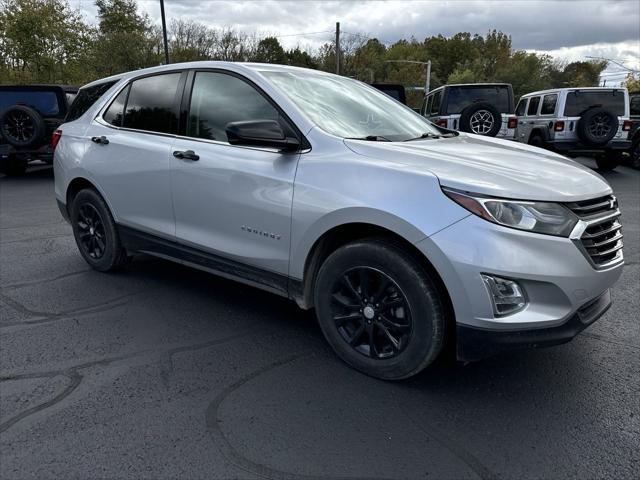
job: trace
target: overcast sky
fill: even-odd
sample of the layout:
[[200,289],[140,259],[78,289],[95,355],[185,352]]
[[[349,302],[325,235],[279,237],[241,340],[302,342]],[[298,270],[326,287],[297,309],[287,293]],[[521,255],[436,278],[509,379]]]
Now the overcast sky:
[[[309,0],[287,1],[267,0],[253,1],[231,0],[164,0],[167,20],[174,18],[190,19],[216,27],[230,26],[248,33],[279,35],[280,42],[288,48],[296,46],[315,48],[332,39],[336,21],[340,21],[342,31],[367,37],[374,37],[387,44],[413,36],[420,41],[427,36],[439,34],[450,35],[462,31],[484,34],[492,28],[512,35],[513,48],[547,53],[570,61],[584,59],[587,55],[614,58],[631,68],[640,69],[640,0],[582,0],[568,1],[534,0],[479,1],[473,0],[425,1],[394,0],[386,1],[313,1]],[[160,22],[159,0],[137,0],[140,10],[148,13],[154,21]],[[79,6],[88,21],[95,21],[95,8],[92,0],[70,0],[72,6]],[[604,75],[609,84],[624,78],[624,70],[612,64]]]

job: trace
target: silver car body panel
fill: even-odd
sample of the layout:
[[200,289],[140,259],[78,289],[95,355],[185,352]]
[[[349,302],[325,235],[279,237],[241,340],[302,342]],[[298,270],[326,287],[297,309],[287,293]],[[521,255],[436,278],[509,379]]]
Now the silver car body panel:
[[[318,128],[290,99],[259,72],[266,70],[295,68],[269,65],[198,62],[159,67],[117,76],[117,83],[80,118],[61,127],[63,134],[55,153],[55,191],[59,202],[64,205],[69,185],[76,178],[88,179],[104,197],[118,223],[300,281],[304,280],[305,265],[316,242],[330,230],[349,224],[368,224],[388,229],[416,246],[438,272],[451,298],[458,323],[494,330],[534,328],[560,324],[585,304],[608,289],[621,274],[622,261],[605,269],[596,270],[571,239],[518,231],[482,220],[443,195],[442,186],[503,198],[565,202],[579,201],[610,194],[612,190],[602,177],[564,157],[518,143],[460,133],[456,138],[426,139],[409,142],[377,142],[341,139]],[[205,68],[225,70],[240,74],[258,86],[280,106],[307,139],[312,148],[296,154],[281,154],[269,149],[237,147],[223,143],[132,131],[103,124],[99,117],[114,96],[130,79],[153,72]],[[479,273],[499,275],[522,282],[530,301],[526,309],[503,318],[493,318],[489,297]],[[171,150],[190,149],[201,155],[198,163],[173,158]],[[90,136],[107,135],[110,145],[93,144]]]

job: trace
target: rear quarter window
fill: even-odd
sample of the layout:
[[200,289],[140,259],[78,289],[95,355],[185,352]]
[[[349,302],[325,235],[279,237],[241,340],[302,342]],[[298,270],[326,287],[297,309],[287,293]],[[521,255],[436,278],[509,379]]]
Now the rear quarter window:
[[520,99],[516,108],[515,113],[516,116],[524,116],[526,108],[527,99]]
[[625,98],[624,91],[620,90],[599,90],[593,91],[581,90],[568,92],[567,95],[565,109],[565,116],[581,116],[586,110],[597,107],[606,109],[618,116],[623,116],[625,112]]
[[111,82],[106,82],[93,86],[80,89],[72,104],[65,120],[65,122],[71,122],[81,117],[99,99],[117,82],[113,81]]

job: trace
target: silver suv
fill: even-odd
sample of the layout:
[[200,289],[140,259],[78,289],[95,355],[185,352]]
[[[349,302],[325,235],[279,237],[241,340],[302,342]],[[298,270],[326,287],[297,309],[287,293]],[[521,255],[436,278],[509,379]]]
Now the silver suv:
[[586,88],[566,88],[534,92],[522,96],[516,108],[518,123],[515,140],[531,145],[548,149],[572,156],[583,155],[595,157],[598,167],[603,170],[613,170],[620,163],[622,153],[631,147],[631,141],[627,137],[632,125],[629,115],[629,98],[626,88],[584,87]]
[[422,115],[429,119],[440,127],[484,136],[495,137],[503,139],[513,139],[518,120],[514,115],[514,101],[512,85],[503,83],[474,83],[472,84],[458,84],[446,85],[433,90],[425,97],[421,110]]
[[524,145],[471,135],[441,132],[426,119],[378,90],[355,80],[316,71],[274,65],[197,62],[136,71],[90,84],[85,89],[107,84],[108,90],[76,119],[60,127],[55,155],[55,192],[61,212],[71,224],[80,253],[93,268],[104,272],[123,267],[132,252],[143,252],[209,271],[295,300],[304,309],[315,308],[323,334],[339,356],[355,368],[382,379],[402,379],[418,373],[450,346],[456,346],[459,360],[476,360],[506,349],[563,344],[603,314],[612,301],[608,290],[621,274],[623,259],[618,207],[609,185],[599,176],[568,159]]

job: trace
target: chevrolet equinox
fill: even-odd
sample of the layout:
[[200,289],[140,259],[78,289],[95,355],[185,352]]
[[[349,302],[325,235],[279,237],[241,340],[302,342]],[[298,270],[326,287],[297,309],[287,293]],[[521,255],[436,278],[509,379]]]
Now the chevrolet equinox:
[[70,222],[80,253],[93,269],[106,272],[122,267],[134,252],[143,252],[195,267],[294,299],[302,309],[314,308],[325,339],[343,360],[360,371],[382,379],[402,379],[418,373],[452,345],[460,361],[477,360],[508,349],[566,343],[603,314],[611,304],[610,288],[622,273],[623,257],[618,205],[609,185],[599,175],[564,157],[535,147],[440,128],[378,90],[355,80],[321,72],[285,66],[207,61],[163,66],[118,75],[89,84],[80,90],[74,115],[54,134],[55,193],[62,215]]

